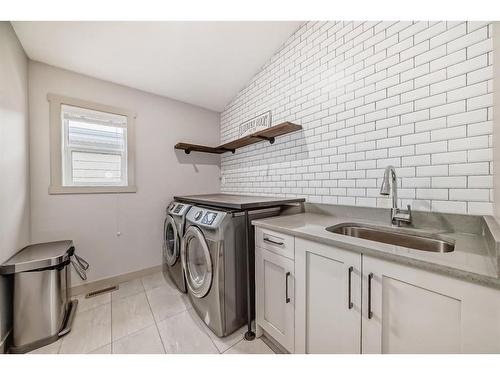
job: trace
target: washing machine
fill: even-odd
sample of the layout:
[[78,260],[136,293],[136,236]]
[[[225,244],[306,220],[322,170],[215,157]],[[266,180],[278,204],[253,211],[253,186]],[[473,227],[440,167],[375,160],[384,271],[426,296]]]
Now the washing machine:
[[181,244],[184,233],[185,221],[186,215],[191,208],[191,205],[173,201],[167,208],[167,213],[164,223],[163,236],[163,246],[162,263],[163,273],[165,278],[172,281],[181,293],[187,293],[184,273],[180,256]]
[[183,238],[181,252],[181,258],[187,284],[188,294],[194,309],[209,328],[219,337],[227,336],[245,324],[247,304],[246,293],[245,232],[245,220],[244,215],[219,209],[193,206],[186,216],[186,228]]
[[[229,335],[245,324],[248,316],[247,305],[247,266],[245,213],[218,208],[198,206],[193,206],[186,216],[186,226],[183,238],[181,252],[181,258],[186,280],[189,298],[194,309],[205,323],[217,336],[222,337]],[[273,208],[253,212],[250,218],[274,216],[279,213],[279,209]]]

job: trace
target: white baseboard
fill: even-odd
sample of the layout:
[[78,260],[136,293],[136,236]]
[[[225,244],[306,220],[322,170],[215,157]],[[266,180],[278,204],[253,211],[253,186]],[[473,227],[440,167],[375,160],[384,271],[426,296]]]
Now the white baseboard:
[[162,265],[157,265],[159,266],[155,266],[141,270],[115,276],[108,278],[102,279],[72,287],[71,290],[71,295],[74,296],[88,293],[92,291],[108,287],[115,285],[141,277],[158,272],[162,271]]
[[271,336],[265,331],[263,329],[263,334],[260,338],[277,354],[289,354],[289,352]]

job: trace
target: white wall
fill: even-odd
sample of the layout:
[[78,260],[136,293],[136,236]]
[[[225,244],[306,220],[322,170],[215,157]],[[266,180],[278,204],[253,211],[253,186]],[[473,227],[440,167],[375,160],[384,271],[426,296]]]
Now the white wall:
[[[37,242],[68,238],[74,240],[78,252],[91,263],[89,282],[161,264],[162,228],[166,206],[175,194],[209,193],[219,191],[220,162],[217,156],[211,157],[194,153],[188,156],[173,149],[175,142],[182,141],[215,144],[219,144],[219,114],[183,103],[46,65],[29,61],[29,76],[32,226],[32,241]],[[107,194],[49,195],[49,104],[47,100],[47,93],[63,95],[123,108],[136,112],[136,183],[138,191],[134,194]],[[82,283],[74,274],[73,285]]]
[[[28,122],[28,60],[9,22],[0,22],[0,186],[0,264],[6,260],[18,250],[28,244],[30,235],[29,225],[30,215],[29,189]],[[9,306],[6,280],[0,276],[0,345],[8,331],[10,324],[8,310]]]
[[272,110],[273,124],[290,121],[303,125],[304,131],[279,138],[273,146],[263,142],[223,156],[221,165],[223,180],[222,191],[256,194],[269,194],[306,197],[308,201],[363,206],[388,206],[389,200],[380,196],[379,191],[384,167],[390,164],[396,166],[400,180],[402,205],[411,204],[414,209],[475,214],[490,214],[493,208],[492,127],[493,112],[492,23],[482,22],[308,22],[297,31],[226,108],[221,115],[221,137],[223,142],[236,138],[239,124],[267,110]]
[[[494,55],[495,55],[493,68],[495,72],[500,72],[500,22],[493,22],[493,43]],[[494,147],[494,162],[496,165],[500,165],[500,127],[499,116],[497,115],[494,120],[494,137],[493,141]],[[497,169],[494,173],[494,194],[495,216],[500,223],[500,171]],[[500,113],[500,79],[494,78],[494,112]]]

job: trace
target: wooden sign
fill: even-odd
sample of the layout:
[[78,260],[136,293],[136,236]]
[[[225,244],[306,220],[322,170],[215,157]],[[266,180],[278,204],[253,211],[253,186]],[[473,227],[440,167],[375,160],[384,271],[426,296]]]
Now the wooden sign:
[[268,111],[247,121],[246,121],[239,126],[239,138],[256,132],[262,130],[269,128],[271,125],[271,111]]

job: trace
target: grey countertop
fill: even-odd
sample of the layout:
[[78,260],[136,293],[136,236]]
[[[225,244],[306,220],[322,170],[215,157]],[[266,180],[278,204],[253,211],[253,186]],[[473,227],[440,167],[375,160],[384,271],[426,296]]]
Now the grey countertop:
[[284,198],[278,197],[258,196],[227,194],[220,193],[218,194],[195,195],[181,196],[174,196],[174,200],[190,203],[208,205],[210,206],[244,210],[269,207],[287,204],[304,202],[305,198]]
[[[455,240],[455,251],[448,253],[435,253],[411,249],[333,233],[327,231],[326,227],[342,223],[361,223],[391,226],[377,221],[355,218],[346,215],[340,216],[333,216],[328,214],[305,212],[295,214],[255,220],[251,222],[256,226],[330,245],[337,246],[360,253],[439,273],[493,287],[500,288],[500,281],[497,266],[498,262],[496,251],[488,248],[488,241],[484,227],[481,233],[444,232],[442,228],[434,229],[425,229],[424,233],[435,232]],[[493,232],[492,236],[497,242],[499,231],[498,224],[490,217],[486,217],[481,220],[487,231]],[[494,246],[498,247],[498,241]]]

